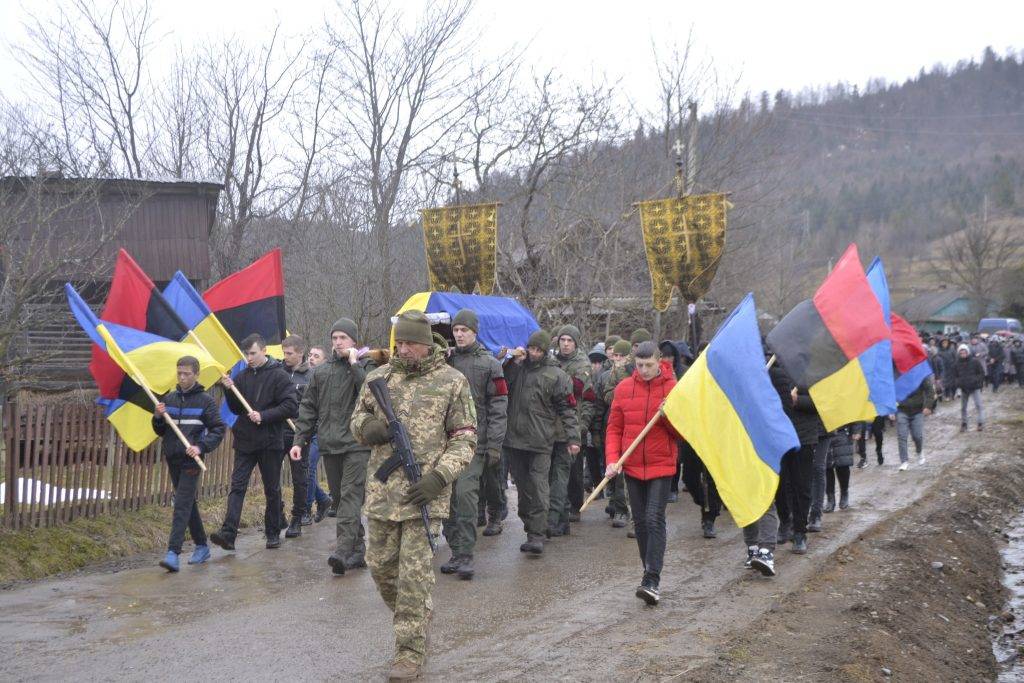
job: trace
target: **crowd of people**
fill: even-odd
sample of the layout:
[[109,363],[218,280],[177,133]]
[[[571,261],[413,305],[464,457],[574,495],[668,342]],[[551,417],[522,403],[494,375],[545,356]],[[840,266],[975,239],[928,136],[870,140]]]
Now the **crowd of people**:
[[[187,356],[178,362],[178,386],[157,404],[152,427],[160,435],[175,491],[172,529],[163,567],[177,573],[186,528],[195,544],[189,564],[208,561],[211,543],[229,551],[235,547],[242,505],[253,468],[260,470],[265,496],[264,533],[268,550],[328,516],[336,519],[336,541],[325,562],[336,576],[368,567],[383,599],[394,614],[396,649],[391,678],[414,678],[424,660],[433,586],[433,536],[445,536],[451,553],[440,568],[442,574],[472,581],[478,536],[498,536],[507,530],[511,476],[525,538],[519,550],[538,559],[553,540],[571,534],[584,498],[606,477],[610,483],[600,494],[608,523],[636,540],[643,570],[635,595],[649,605],[657,605],[667,537],[666,509],[686,492],[699,509],[702,536],[712,539],[722,506],[715,483],[697,455],[664,418],[657,421],[624,464],[618,460],[648,424],[696,357],[686,342],[669,340],[657,343],[645,328],[623,337],[614,335],[586,350],[578,327],[534,331],[524,346],[492,353],[479,342],[480,322],[473,310],[463,309],[451,319],[450,342],[435,333],[424,313],[410,310],[397,316],[392,351],[370,350],[354,321],[343,317],[331,328],[329,348],[310,346],[297,335],[282,340],[282,361],[268,356],[266,341],[255,333],[241,343],[248,368],[222,381],[228,408],[238,417],[233,426],[234,467],[226,514],[219,528],[207,537],[196,502],[200,472],[195,460],[216,449],[226,430],[214,399],[197,382],[199,362]],[[796,555],[808,552],[808,534],[822,531],[824,515],[850,507],[851,468],[867,466],[867,440],[873,437],[878,466],[884,464],[882,445],[887,423],[896,423],[901,472],[910,468],[909,441],[913,442],[918,464],[925,464],[924,423],[940,401],[961,400],[962,430],[967,430],[970,407],[979,431],[983,428],[982,390],[1012,380],[1024,387],[1024,341],[938,335],[923,339],[934,372],[889,415],[827,432],[807,391],[796,386],[781,363],[771,363],[769,375],[801,446],[783,456],[776,501],[757,522],[743,528],[746,567],[774,577],[776,548],[787,543]],[[372,382],[386,385],[422,471],[415,483],[391,466],[397,430],[367,386]],[[285,461],[290,466],[293,492],[289,516],[279,485]],[[168,430],[167,416],[180,427],[191,446],[187,448]],[[318,462],[323,462],[328,490],[320,488]]]

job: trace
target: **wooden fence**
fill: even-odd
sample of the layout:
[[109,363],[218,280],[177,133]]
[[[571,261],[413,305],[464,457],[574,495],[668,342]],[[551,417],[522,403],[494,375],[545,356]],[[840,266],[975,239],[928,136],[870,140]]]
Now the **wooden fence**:
[[[82,517],[95,517],[115,511],[137,510],[146,505],[170,505],[172,486],[167,468],[160,454],[159,440],[138,454],[126,447],[97,406],[78,403],[38,405],[12,401],[3,404],[2,425],[4,452],[3,483],[3,504],[0,508],[0,527],[18,528],[55,526]],[[230,429],[220,446],[205,458],[208,470],[202,477],[200,497],[226,496],[229,490],[233,461]],[[282,484],[291,485],[290,468],[283,467]],[[250,486],[259,485],[257,468]]]

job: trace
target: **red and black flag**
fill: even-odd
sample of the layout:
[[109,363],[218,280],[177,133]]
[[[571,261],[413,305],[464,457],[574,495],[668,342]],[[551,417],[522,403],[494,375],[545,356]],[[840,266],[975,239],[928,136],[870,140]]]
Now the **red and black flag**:
[[[188,333],[188,328],[177,313],[156,288],[153,282],[125,250],[120,248],[106,303],[99,317],[104,321],[114,323],[176,341],[183,339]],[[93,344],[90,371],[98,386],[101,397],[112,399],[118,398],[127,399],[138,391],[138,387],[128,379],[118,364],[99,346]]]
[[270,346],[280,345],[287,334],[285,322],[284,291],[284,281],[281,250],[277,248],[265,255],[247,267],[221,280],[203,293],[203,300],[237,344],[252,333],[259,333]]
[[866,362],[876,344],[890,341],[891,334],[882,306],[860,262],[856,244],[850,246],[812,298],[797,305],[767,336],[768,345],[797,386],[807,389],[827,430],[831,431],[849,423],[873,419],[879,412],[871,397],[873,387],[887,387],[892,392],[892,370],[887,347],[884,365]]

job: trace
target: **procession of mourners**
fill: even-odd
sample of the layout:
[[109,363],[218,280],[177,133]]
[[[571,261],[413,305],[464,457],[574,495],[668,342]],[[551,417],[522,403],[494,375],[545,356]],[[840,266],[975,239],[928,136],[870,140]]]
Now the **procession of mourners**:
[[[392,616],[395,648],[389,676],[396,681],[418,677],[427,658],[436,562],[444,581],[471,582],[490,564],[476,561],[511,534],[525,563],[565,562],[564,539],[599,521],[637,549],[635,596],[644,609],[660,604],[662,577],[674,569],[666,560],[669,514],[700,517],[700,543],[716,542],[723,512],[743,530],[735,561],[756,576],[771,578],[809,550],[832,519],[857,506],[856,471],[868,467],[868,440],[872,440],[876,466],[897,475],[929,465],[929,418],[943,402],[960,411],[960,432],[984,430],[988,393],[1024,385],[1024,339],[1008,334],[922,333],[890,311],[879,259],[865,271],[853,244],[817,291],[765,332],[751,293],[702,341],[694,314],[681,338],[658,339],[644,326],[605,332],[600,340],[588,339],[582,325],[565,322],[545,331],[524,306],[512,298],[432,292],[413,295],[391,320],[388,343],[380,343],[343,310],[330,329],[306,339],[245,310],[266,311],[263,302],[217,285],[202,296],[213,305],[231,306],[233,331],[211,325],[179,341],[140,342],[134,332],[96,318],[68,284],[71,312],[134,384],[148,390],[153,407],[132,444],[160,438],[174,492],[172,523],[162,569],[179,574],[187,537],[194,544],[186,564],[199,566],[236,550],[246,493],[256,470],[263,490],[262,543],[273,553],[302,542],[303,530],[333,518],[335,534],[323,553],[323,569],[337,580],[366,570]],[[207,535],[197,502],[206,459],[230,432],[232,467],[226,510],[218,528]],[[883,444],[890,429],[895,432],[895,455],[886,460]],[[206,307],[185,315],[217,320]]]

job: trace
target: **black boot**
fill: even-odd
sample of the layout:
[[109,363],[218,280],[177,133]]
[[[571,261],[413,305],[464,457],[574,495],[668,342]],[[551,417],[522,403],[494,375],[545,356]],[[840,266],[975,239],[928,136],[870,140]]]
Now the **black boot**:
[[364,552],[354,552],[344,559],[344,565],[346,570],[351,569],[364,568],[367,566],[365,561]]
[[538,556],[543,553],[544,545],[544,539],[543,535],[529,535],[527,542],[520,546],[520,550],[534,556]]
[[449,561],[441,565],[440,568],[441,573],[446,574],[452,574],[456,572],[460,566],[461,556],[453,552]]
[[302,526],[309,526],[313,524],[313,518],[311,514],[307,512],[302,515],[301,522]]
[[464,580],[471,580],[474,576],[474,569],[472,565],[473,557],[470,555],[463,555],[460,559],[460,563],[456,572],[459,579]]
[[836,504],[834,496],[828,496],[826,504],[823,509],[823,512],[830,513],[834,512]]
[[703,537],[707,539],[713,539],[717,537],[714,527],[714,520],[705,518],[702,522],[702,527]]
[[327,500],[324,502],[316,502],[316,512],[313,518],[314,523],[318,523],[323,520],[327,516],[334,516],[329,514],[333,501],[328,494]]
[[332,570],[333,574],[338,575],[344,575],[346,569],[344,559],[336,553],[332,553],[328,559],[328,563]]
[[839,508],[842,510],[846,510],[849,506],[848,492],[844,491],[845,492],[841,492],[839,504]]
[[501,534],[503,530],[503,526],[501,522],[495,521],[490,521],[482,534],[484,536],[495,536]]
[[285,538],[295,538],[301,536],[302,532],[301,525],[301,517],[296,515],[292,517],[290,524],[287,527],[285,534]]
[[235,538],[222,529],[211,534],[209,538],[210,541],[225,550],[235,550]]
[[266,549],[275,549],[280,548],[281,544],[280,536],[268,536],[266,540]]

